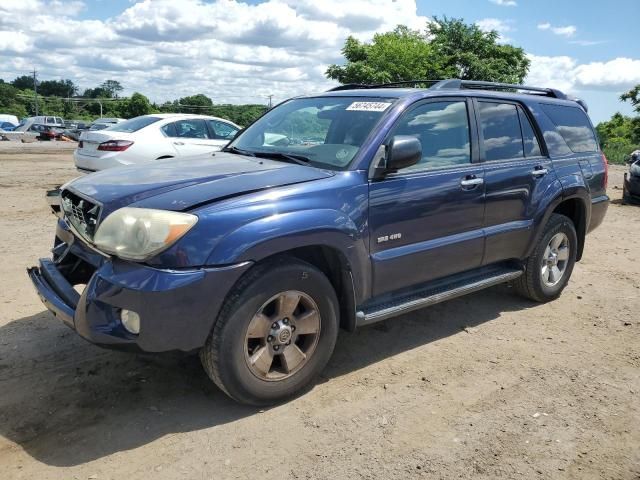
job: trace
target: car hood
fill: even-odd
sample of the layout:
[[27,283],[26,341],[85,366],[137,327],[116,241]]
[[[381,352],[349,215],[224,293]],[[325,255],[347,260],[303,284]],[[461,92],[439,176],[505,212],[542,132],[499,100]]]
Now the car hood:
[[103,204],[102,217],[119,208],[127,206],[183,211],[196,206],[227,198],[274,187],[283,186],[325,178],[332,176],[330,172],[316,168],[221,152],[217,152],[182,160],[168,159],[155,162],[105,170],[76,179],[63,187]]

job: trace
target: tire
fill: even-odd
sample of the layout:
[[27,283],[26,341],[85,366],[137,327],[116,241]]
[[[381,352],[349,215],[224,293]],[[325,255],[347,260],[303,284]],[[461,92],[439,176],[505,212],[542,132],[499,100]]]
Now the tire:
[[[543,233],[531,256],[524,261],[525,270],[523,274],[514,283],[515,290],[521,295],[537,302],[547,302],[558,298],[568,283],[575,264],[578,243],[574,223],[567,217],[560,214],[552,214],[544,228]],[[547,250],[552,240],[565,239],[568,250],[565,261],[557,259],[566,257],[564,253],[555,255],[555,259],[551,258],[554,249]],[[566,262],[562,266],[560,278],[556,278],[557,273],[547,263],[557,261],[556,267],[560,267],[562,261]],[[557,251],[562,251],[562,243]],[[547,270],[543,269],[546,263]]]
[[326,276],[314,266],[290,256],[283,256],[255,266],[239,282],[226,299],[212,332],[200,354],[204,369],[217,386],[233,399],[241,403],[260,406],[278,403],[299,393],[308,386],[326,365],[335,347],[339,325],[339,307],[336,293]]

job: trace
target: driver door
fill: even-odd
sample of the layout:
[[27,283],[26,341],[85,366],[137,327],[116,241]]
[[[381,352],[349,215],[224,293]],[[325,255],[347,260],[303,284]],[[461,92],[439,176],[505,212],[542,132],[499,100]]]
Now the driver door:
[[472,104],[463,98],[452,98],[420,102],[406,112],[393,128],[389,136],[408,135],[417,137],[422,145],[422,158],[417,164],[388,175],[384,179],[371,182],[369,196],[370,247],[373,271],[373,295],[379,295],[478,267],[482,262],[484,243],[483,222],[485,201],[484,170],[478,159],[475,124],[471,120]]

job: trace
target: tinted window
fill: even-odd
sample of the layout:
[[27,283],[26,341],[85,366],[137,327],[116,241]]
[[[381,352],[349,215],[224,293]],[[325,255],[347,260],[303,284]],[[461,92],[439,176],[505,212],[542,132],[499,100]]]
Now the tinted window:
[[409,135],[418,138],[422,145],[422,158],[417,164],[402,170],[407,171],[425,170],[470,163],[470,151],[469,128],[466,103],[462,100],[452,102],[439,102],[427,103],[416,108],[405,115],[394,129],[391,135]]
[[578,153],[585,152],[593,152],[598,151],[597,141],[587,116],[581,108],[577,107],[543,104],[542,108],[554,124],[559,134],[563,137],[571,151]]
[[46,117],[45,123],[55,123],[55,121],[54,117]]
[[126,132],[131,133],[139,130],[160,120],[160,118],[151,116],[140,116],[119,123],[109,127],[109,131]]
[[215,139],[231,139],[238,129],[227,123],[219,121],[213,120],[209,120],[208,122]]
[[516,106],[512,104],[485,102],[479,102],[479,107],[481,127],[484,139],[484,144],[485,158],[487,161],[517,158],[523,158],[524,154],[522,136],[520,128],[520,123]]
[[161,128],[161,129],[166,136],[171,137],[176,137],[176,132],[175,123],[169,123]]
[[530,157],[537,156],[541,156],[541,152],[540,148],[539,143],[529,120],[522,108],[518,107],[518,112],[520,119],[520,124],[521,124],[524,147],[525,156]]

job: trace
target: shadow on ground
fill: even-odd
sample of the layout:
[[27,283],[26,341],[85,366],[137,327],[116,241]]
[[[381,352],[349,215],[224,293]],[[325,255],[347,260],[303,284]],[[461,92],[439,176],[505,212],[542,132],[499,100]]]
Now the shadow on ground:
[[[196,356],[173,354],[148,356],[110,351],[88,344],[46,312],[14,321],[0,329],[0,434],[19,445],[35,459],[52,466],[72,466],[147,444],[164,435],[210,428],[257,413],[257,409],[238,405],[229,399],[208,380]],[[499,318],[503,312],[528,308],[534,305],[510,293],[506,286],[500,286],[362,329],[352,334],[341,333],[333,358],[321,378],[332,378],[357,370],[384,359],[454,334],[464,334],[463,329]]]

